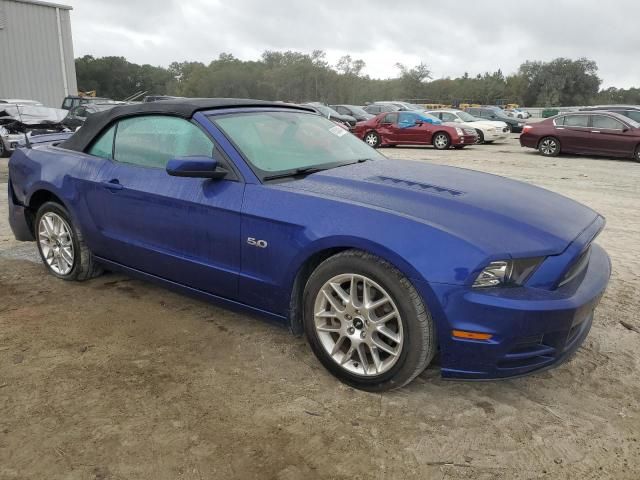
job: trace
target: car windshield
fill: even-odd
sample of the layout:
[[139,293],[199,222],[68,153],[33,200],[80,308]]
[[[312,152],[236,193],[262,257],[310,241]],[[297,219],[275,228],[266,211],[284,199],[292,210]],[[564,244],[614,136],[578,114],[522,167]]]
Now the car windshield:
[[312,107],[319,111],[322,115],[327,116],[340,116],[340,114],[328,106],[316,104],[310,104]]
[[462,111],[458,112],[456,112],[456,115],[464,122],[475,122],[481,120],[466,112]]
[[220,128],[242,153],[258,176],[262,179],[278,174],[295,174],[310,169],[326,169],[366,160],[384,158],[379,153],[340,126],[318,115],[300,112],[263,111],[212,117],[209,119]]
[[349,110],[353,113],[357,115],[367,116],[371,114],[369,114],[363,109],[359,107],[355,106],[348,106]]

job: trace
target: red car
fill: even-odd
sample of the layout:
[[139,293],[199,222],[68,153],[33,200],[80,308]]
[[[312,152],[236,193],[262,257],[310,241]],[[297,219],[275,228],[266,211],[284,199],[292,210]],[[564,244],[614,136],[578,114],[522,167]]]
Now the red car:
[[406,112],[394,112],[382,113],[367,121],[357,123],[353,133],[372,147],[403,145],[433,145],[436,149],[443,150],[452,147],[459,148],[476,143],[477,135],[475,129],[470,128],[444,124],[438,119],[426,113],[404,111]]
[[620,114],[613,112],[578,112],[559,115],[537,123],[526,125],[520,137],[520,146],[538,149],[543,156],[556,156],[561,153],[572,153],[592,155],[600,155],[633,158],[640,163],[640,123]]

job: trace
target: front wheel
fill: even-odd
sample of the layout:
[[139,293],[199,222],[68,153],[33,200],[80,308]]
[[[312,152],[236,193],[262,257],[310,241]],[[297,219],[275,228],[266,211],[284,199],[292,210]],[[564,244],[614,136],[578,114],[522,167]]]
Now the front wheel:
[[40,207],[36,215],[35,232],[37,240],[38,249],[43,262],[50,273],[59,278],[66,280],[85,280],[102,274],[102,268],[96,264],[90,251],[86,245],[80,230],[74,227],[68,212],[63,206],[55,202],[47,202]]
[[544,156],[549,157],[554,157],[560,154],[560,143],[556,138],[552,137],[545,137],[539,142],[538,149],[540,153]]
[[482,130],[476,129],[477,135],[476,144],[482,144],[486,141],[485,140],[484,134]]
[[381,140],[379,135],[374,131],[370,131],[365,135],[364,140],[368,145],[374,148],[376,148],[380,146]]
[[640,162],[640,145],[636,148],[635,152],[634,159],[636,162]]
[[304,293],[304,325],[306,335],[312,349],[319,360],[333,375],[349,385],[366,391],[384,391],[402,387],[410,382],[427,367],[436,352],[434,325],[429,312],[418,293],[408,279],[394,267],[378,257],[356,250],[348,250],[326,260],[314,271],[307,283]]
[[451,144],[451,140],[448,134],[442,132],[438,132],[433,138],[432,142],[434,147],[439,150],[445,150],[449,148]]

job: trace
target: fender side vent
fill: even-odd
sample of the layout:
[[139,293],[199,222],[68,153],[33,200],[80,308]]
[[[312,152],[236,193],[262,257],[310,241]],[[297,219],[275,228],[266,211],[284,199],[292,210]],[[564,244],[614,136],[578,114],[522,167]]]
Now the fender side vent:
[[464,195],[464,192],[459,191],[435,185],[427,184],[401,179],[383,176],[368,177],[366,180],[371,182],[389,184],[404,188],[415,189],[413,190],[429,191],[433,193],[444,194],[454,196],[459,196]]

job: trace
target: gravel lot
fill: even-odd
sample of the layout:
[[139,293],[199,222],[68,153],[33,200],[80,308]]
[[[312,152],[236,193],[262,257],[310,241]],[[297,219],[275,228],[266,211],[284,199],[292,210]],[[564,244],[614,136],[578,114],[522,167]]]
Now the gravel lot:
[[[586,203],[606,216],[609,224],[599,240],[611,255],[614,274],[587,341],[571,361],[554,370],[521,379],[486,383],[442,382],[437,366],[429,367],[409,388],[386,394],[367,394],[344,386],[329,375],[314,358],[304,341],[275,326],[112,273],[85,283],[66,283],[49,276],[37,259],[35,245],[15,243],[8,227],[6,193],[0,195],[0,479],[300,479],[476,479],[609,478],[640,479],[640,165],[630,161],[565,156],[547,160],[512,141],[441,153],[430,148],[384,149],[386,155],[480,170],[530,182]],[[0,158],[0,191],[6,192],[7,160]]]

